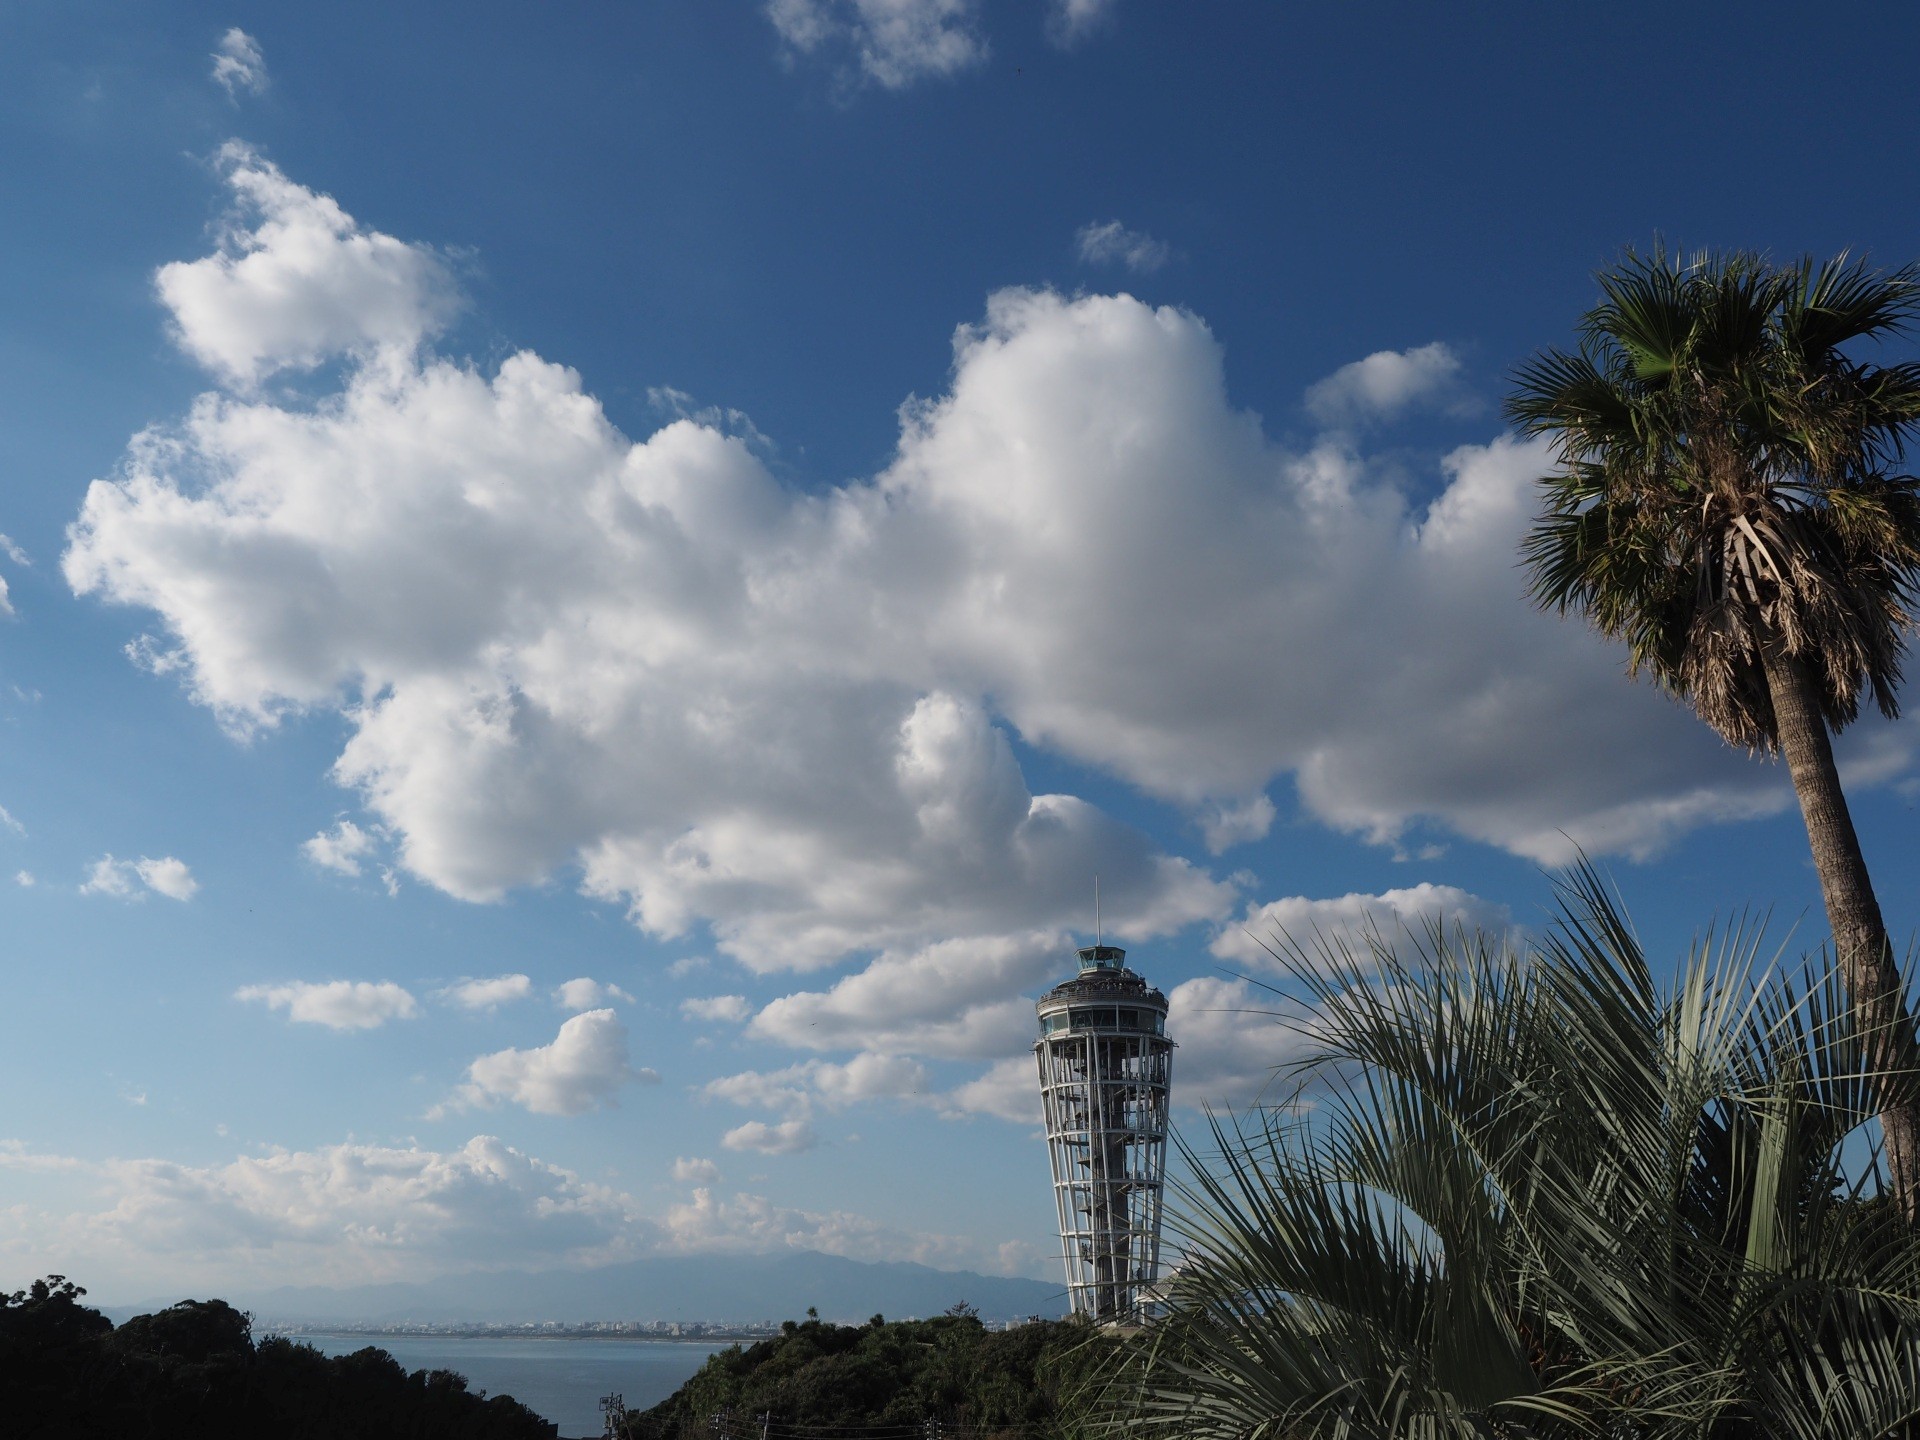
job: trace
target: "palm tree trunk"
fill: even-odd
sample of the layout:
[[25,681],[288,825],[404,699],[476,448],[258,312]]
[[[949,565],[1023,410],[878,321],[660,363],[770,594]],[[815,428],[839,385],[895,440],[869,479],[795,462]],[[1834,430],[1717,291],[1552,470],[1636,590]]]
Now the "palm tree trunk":
[[1892,1191],[1911,1223],[1920,1221],[1920,1058],[1900,976],[1840,782],[1812,674],[1803,661],[1768,645],[1762,652],[1776,723],[1776,735],[1800,804],[1835,945],[1836,956],[1870,1066],[1893,1080],[1882,1087],[1880,1113]]

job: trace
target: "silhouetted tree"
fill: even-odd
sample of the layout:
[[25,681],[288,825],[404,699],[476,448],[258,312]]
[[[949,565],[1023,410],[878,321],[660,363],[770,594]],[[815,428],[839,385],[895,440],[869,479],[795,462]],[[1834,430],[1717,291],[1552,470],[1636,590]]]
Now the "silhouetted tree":
[[386,1352],[370,1347],[344,1357],[330,1357],[279,1336],[255,1343],[250,1316],[218,1300],[186,1300],[157,1313],[134,1317],[116,1330],[105,1316],[79,1302],[86,1292],[61,1276],[50,1276],[17,1293],[0,1296],[0,1430],[9,1440],[139,1438],[146,1440],[468,1440],[551,1440],[555,1427],[507,1396],[485,1398],[470,1393],[463,1377],[447,1370],[408,1372]]

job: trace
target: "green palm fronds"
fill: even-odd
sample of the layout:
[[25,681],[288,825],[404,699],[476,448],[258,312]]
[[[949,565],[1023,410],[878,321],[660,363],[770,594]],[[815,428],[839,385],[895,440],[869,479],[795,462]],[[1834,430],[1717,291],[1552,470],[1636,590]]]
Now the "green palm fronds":
[[1837,731],[1856,718],[1864,694],[1891,716],[1920,572],[1920,483],[1894,469],[1920,421],[1920,367],[1855,361],[1844,346],[1909,330],[1920,316],[1920,269],[1874,272],[1849,257],[1779,266],[1747,253],[1685,259],[1632,256],[1599,277],[1603,300],[1583,321],[1578,352],[1547,351],[1519,369],[1506,413],[1523,433],[1551,437],[1560,469],[1543,479],[1544,511],[1522,547],[1537,602],[1583,613],[1604,633],[1627,642],[1631,668],[1679,695],[1731,743],[1771,751],[1779,740],[1762,654],[1769,644],[1809,665],[1826,724]]
[[1175,1217],[1184,1250],[1163,1321],[1139,1337],[1106,1394],[1125,1429],[1195,1440],[1600,1436],[1872,1440],[1906,1433],[1920,1413],[1920,1241],[1878,1193],[1884,1167],[1861,1133],[1877,1104],[1842,989],[1831,969],[1780,965],[1755,924],[1706,938],[1663,989],[1608,889],[1584,868],[1568,879],[1554,929],[1529,947],[1443,930],[1292,968],[1313,1002],[1315,1055],[1301,1074],[1306,1118],[1210,1128]]

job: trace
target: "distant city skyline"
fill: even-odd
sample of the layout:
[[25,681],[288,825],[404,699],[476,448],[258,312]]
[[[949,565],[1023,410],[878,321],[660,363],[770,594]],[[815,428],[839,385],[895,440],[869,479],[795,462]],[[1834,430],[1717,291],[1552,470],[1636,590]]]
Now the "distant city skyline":
[[[1169,997],[1177,1126],[1267,1099],[1300,1040],[1275,1020],[1273,932],[1337,939],[1431,923],[1538,928],[1557,868],[1583,852],[1611,869],[1655,956],[1746,905],[1810,948],[1825,926],[1786,776],[1727,749],[1578,624],[1531,609],[1514,552],[1547,457],[1500,422],[1507,373],[1538,347],[1572,344],[1599,265],[1654,242],[1916,258],[1905,59],[1920,22],[1906,11],[1719,15],[1635,2],[1577,15],[1502,4],[1469,15],[1330,3],[1190,8],[1127,0],[808,0],[549,8],[32,0],[0,15],[5,325],[0,344],[0,864],[8,1043],[0,1049],[0,1288],[57,1270],[108,1302],[231,1289],[425,1282],[487,1269],[592,1273],[644,1257],[816,1252],[1060,1281],[1033,1057],[1034,1008],[1100,926]],[[1916,722],[1871,719],[1840,746],[1870,865],[1897,937],[1920,925]]]

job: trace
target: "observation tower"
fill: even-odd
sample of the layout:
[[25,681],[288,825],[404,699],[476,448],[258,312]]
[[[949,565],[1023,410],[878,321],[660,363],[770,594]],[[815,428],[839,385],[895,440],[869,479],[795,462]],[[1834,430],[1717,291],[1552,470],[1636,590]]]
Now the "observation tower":
[[1172,1041],[1165,1034],[1168,999],[1125,965],[1124,949],[1097,943],[1078,950],[1079,972],[1038,1001],[1040,1036],[1035,1045],[1063,1257],[1073,1313],[1101,1323],[1129,1322],[1138,1318],[1143,1292],[1158,1276]]

